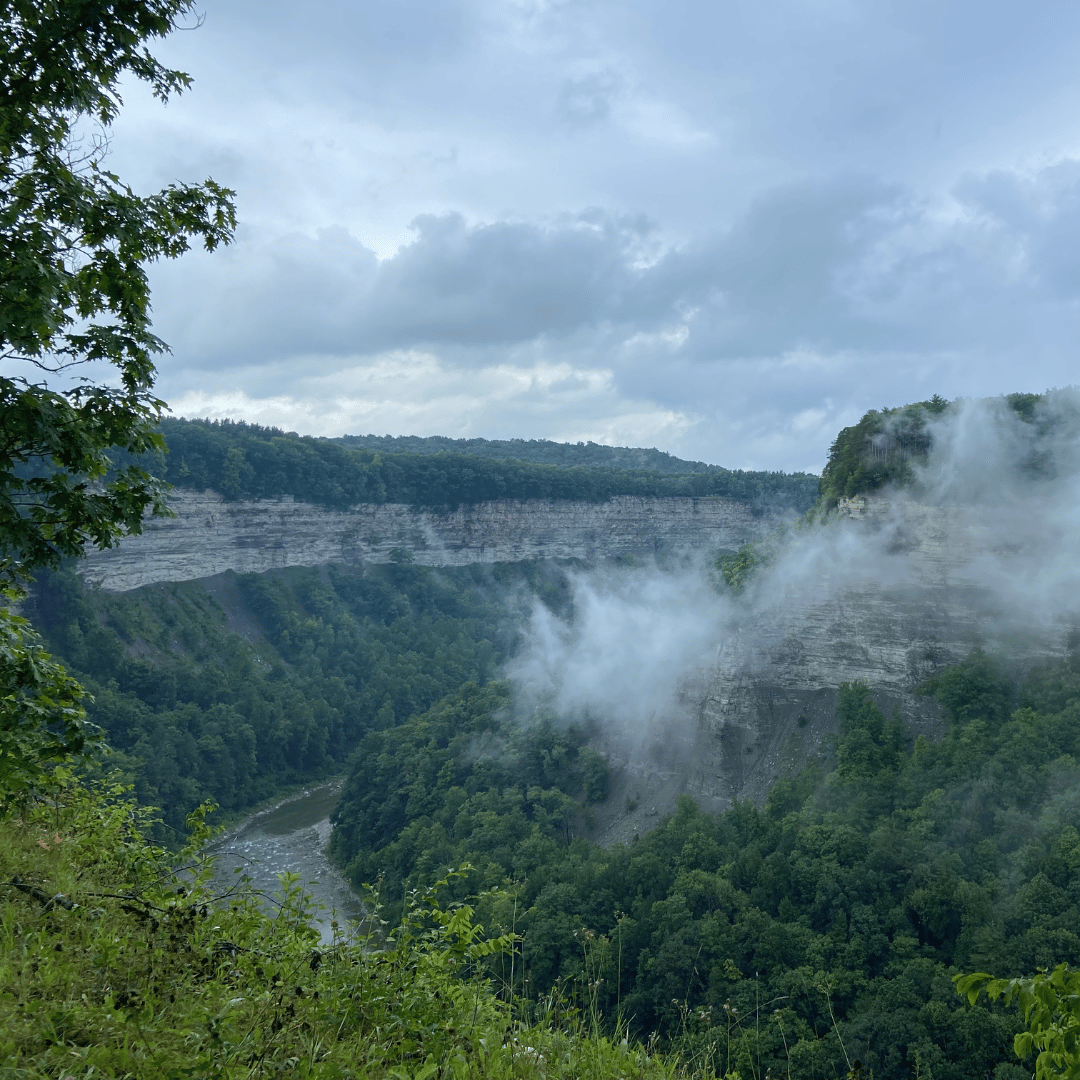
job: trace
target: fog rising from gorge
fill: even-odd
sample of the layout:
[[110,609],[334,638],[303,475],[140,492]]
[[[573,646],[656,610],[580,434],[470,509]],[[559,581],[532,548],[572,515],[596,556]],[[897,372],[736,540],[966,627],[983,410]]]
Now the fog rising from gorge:
[[[776,740],[766,729],[786,709],[805,723],[805,695],[855,677],[909,699],[921,679],[978,646],[1028,657],[1062,651],[1080,605],[1080,397],[1068,389],[1044,396],[1030,420],[1023,419],[1002,399],[958,402],[928,424],[933,446],[925,463],[914,463],[912,484],[846,500],[825,521],[788,529],[768,542],[776,562],[758,571],[741,596],[719,585],[719,574],[705,558],[678,568],[608,566],[571,575],[573,615],[565,620],[535,601],[524,647],[509,669],[525,711],[546,708],[565,718],[590,719],[633,754],[659,736],[694,745],[702,723],[718,736],[748,704],[725,700],[766,683],[772,702],[758,708],[744,752]],[[798,652],[822,652],[820,670]],[[882,647],[893,650],[893,674],[879,654]]]

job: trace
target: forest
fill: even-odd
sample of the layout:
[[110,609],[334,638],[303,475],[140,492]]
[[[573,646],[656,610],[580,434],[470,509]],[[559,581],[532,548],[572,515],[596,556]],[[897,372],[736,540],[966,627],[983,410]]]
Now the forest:
[[[951,403],[937,394],[930,399],[901,406],[867,411],[857,424],[841,429],[832,445],[820,481],[821,506],[825,509],[833,509],[840,500],[886,487],[901,488],[916,486],[919,466],[926,465],[933,443],[933,422],[955,415],[967,402],[963,398]],[[1014,393],[999,399],[986,399],[982,404],[1000,405],[1026,424],[1035,438],[1060,436],[1063,428],[1076,425],[1075,405],[1068,401],[1055,401],[1052,394]],[[1019,463],[1029,479],[1047,475],[1055,466],[1050,453],[1036,450],[1028,460]]]
[[[232,191],[210,179],[141,196],[102,165],[124,89],[140,81],[162,102],[190,87],[190,76],[161,64],[149,47],[193,19],[189,1],[7,5],[0,15],[1,348],[22,374],[0,376],[0,1077],[25,1079],[310,1077],[392,1080],[839,1077],[967,1077],[1076,1076],[1079,979],[1080,842],[1077,776],[1080,649],[1022,671],[978,651],[924,683],[949,725],[937,742],[911,738],[859,682],[839,686],[835,735],[799,773],[779,776],[766,800],[706,815],[690,798],[635,842],[603,848],[589,841],[593,808],[612,798],[612,766],[591,746],[591,726],[542,709],[522,713],[501,674],[533,602],[568,612],[567,567],[539,564],[440,571],[408,565],[231,576],[113,596],[85,588],[71,560],[140,530],[145,514],[165,512],[166,485],[215,488],[227,498],[291,496],[333,506],[365,501],[447,506],[495,498],[720,495],[805,510],[817,498],[814,477],[680,468],[647,455],[622,472],[592,449],[555,464],[548,444],[511,456],[353,447],[245,425],[162,420],[154,360],[168,348],[152,331],[148,263],[233,242],[237,219]],[[244,878],[218,889],[207,852],[215,803],[233,816],[313,778],[345,775],[332,852],[367,897],[364,925],[321,942],[303,883],[285,873],[277,897],[255,897]],[[933,440],[931,417],[948,406],[939,399],[867,417],[836,440],[822,490],[827,502],[909,476]],[[764,555],[731,563],[709,587],[736,589],[768,562]],[[88,362],[93,376],[48,380]],[[1032,475],[1053,467],[1035,455]]]
[[508,459],[571,466],[579,465],[635,471],[647,471],[670,475],[685,473],[726,472],[722,467],[678,458],[670,453],[653,448],[617,447],[592,442],[562,443],[544,439],[516,439],[500,440],[479,438],[455,439],[442,436],[378,436],[369,434],[340,436],[331,440],[349,447],[388,453],[431,454],[443,452],[502,460]]
[[138,455],[114,454],[117,466],[141,465],[178,488],[212,489],[231,499],[289,497],[338,509],[364,502],[449,507],[492,500],[545,498],[602,502],[619,495],[652,496],[725,497],[746,501],[763,509],[805,512],[818,498],[818,478],[810,474],[729,470],[712,465],[700,469],[671,467],[678,459],[663,457],[659,469],[650,452],[628,451],[620,458],[599,447],[584,456],[572,447],[569,461],[562,452],[534,456],[523,441],[520,455],[479,455],[463,451],[455,443],[431,453],[430,440],[402,440],[415,451],[354,448],[351,440],[315,439],[247,423],[213,422],[164,418],[159,428],[169,452]]
[[[705,814],[686,796],[674,816],[630,845],[599,849],[582,836],[590,798],[603,791],[603,778],[577,763],[579,734],[536,727],[525,733],[503,732],[505,743],[489,754],[475,753],[475,732],[498,727],[497,698],[469,689],[400,727],[368,737],[356,758],[339,808],[334,848],[356,881],[380,880],[392,896],[407,882],[428,880],[440,867],[468,862],[474,867],[462,889],[508,889],[514,901],[513,926],[523,937],[523,977],[537,996],[582,979],[595,985],[598,1006],[607,1017],[626,1016],[637,1034],[714,1047],[744,1075],[842,1076],[857,1058],[877,1078],[990,1076],[1018,1080],[1032,1072],[1011,1054],[1018,1020],[997,1010],[972,1009],[957,999],[951,976],[978,969],[1011,975],[1080,962],[1080,819],[1076,761],[1080,751],[1080,655],[1043,665],[1020,677],[978,652],[924,686],[948,712],[949,731],[938,743],[909,739],[902,724],[883,715],[864,685],[841,686],[835,741],[819,761],[775,784],[764,807],[741,802],[722,815]],[[491,925],[510,926],[510,900],[504,895],[489,902]]]
[[360,576],[342,568],[230,576],[237,605],[252,613],[259,626],[251,641],[227,630],[224,608],[197,583],[160,585],[118,595],[88,590],[72,567],[40,574],[26,608],[50,647],[93,695],[88,717],[103,729],[112,750],[108,766],[134,784],[140,802],[161,808],[165,825],[181,834],[186,815],[208,798],[227,811],[239,811],[298,781],[339,772],[360,738],[423,712],[466,683],[486,685],[513,644],[512,620],[506,618],[515,583],[531,580],[558,594],[558,580],[544,586],[545,569],[533,566],[445,569],[390,564]]
[[[544,564],[446,571],[392,563],[361,576],[336,568],[237,577],[234,586],[260,627],[245,640],[227,629],[225,611],[195,585],[154,587],[118,597],[86,592],[70,570],[41,579],[34,600],[51,645],[95,694],[89,713],[113,747],[107,775],[132,782],[141,802],[164,808],[155,836],[167,844],[181,842],[185,816],[207,797],[234,813],[290,783],[346,771],[331,851],[357,886],[378,884],[393,922],[409,889],[430,887],[457,866],[469,869],[443,886],[448,903],[481,895],[476,917],[492,932],[515,936],[517,994],[533,1002],[563,1000],[591,1010],[599,1024],[743,1076],[842,1077],[856,1060],[877,1078],[986,1076],[1014,1080],[1031,1073],[1011,1052],[1019,1018],[1001,1006],[965,1005],[950,979],[974,969],[1015,976],[1080,958],[1080,812],[1075,761],[1080,757],[1080,653],[1021,672],[978,652],[923,686],[947,712],[949,730],[940,741],[912,740],[859,683],[841,687],[834,741],[800,773],[779,778],[763,807],[741,802],[723,814],[706,814],[685,796],[674,815],[632,843],[602,848],[589,840],[591,808],[609,795],[609,765],[589,744],[590,731],[550,714],[518,716],[499,664],[514,649],[521,616],[534,595],[558,609],[567,603],[566,569]],[[508,982],[507,955],[489,960],[493,977]]]

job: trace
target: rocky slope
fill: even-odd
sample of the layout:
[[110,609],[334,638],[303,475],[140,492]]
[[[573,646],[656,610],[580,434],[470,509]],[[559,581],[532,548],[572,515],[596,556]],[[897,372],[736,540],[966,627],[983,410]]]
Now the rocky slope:
[[[980,647],[1020,668],[1075,648],[1080,617],[1070,611],[1068,595],[1049,601],[1045,587],[1052,554],[1040,544],[1046,515],[1036,515],[1028,529],[1018,520],[1003,521],[1001,506],[927,506],[911,500],[863,497],[841,501],[838,521],[796,536],[777,562],[739,601],[718,644],[714,665],[683,685],[680,712],[656,717],[648,732],[605,736],[603,748],[617,768],[612,797],[600,812],[597,836],[604,842],[630,840],[673,809],[678,794],[690,793],[707,809],[720,810],[739,798],[762,802],[776,777],[791,774],[822,747],[835,727],[837,688],[842,681],[865,682],[887,713],[902,716],[912,734],[934,738],[943,731],[944,717],[936,701],[917,692],[927,678]],[[1060,537],[1052,540],[1060,555]]]
[[424,565],[449,566],[545,558],[592,559],[654,552],[662,548],[731,551],[775,526],[776,520],[754,514],[746,504],[723,498],[644,498],[620,495],[602,503],[541,500],[488,502],[440,512],[394,504],[356,506],[345,512],[283,499],[229,502],[216,493],[175,490],[169,499],[176,516],[171,519],[148,518],[143,535],[128,538],[113,549],[91,553],[82,567],[85,579],[109,591],[123,592],[156,582],[206,578],[226,571],[257,572],[293,565],[383,563],[404,557]]
[[811,540],[794,547],[790,560],[806,559],[809,565],[781,567],[778,581],[751,598],[729,637],[719,646],[715,668],[687,695],[700,720],[686,788],[721,806],[738,797],[761,800],[774,777],[800,764],[834,727],[837,684],[858,679],[869,685],[886,711],[901,714],[912,732],[933,738],[941,730],[942,714],[936,703],[916,690],[929,676],[980,647],[1021,667],[1045,657],[1064,654],[1075,636],[1076,618],[1044,611],[1007,583],[1040,558],[1004,529],[994,508],[925,506],[914,502],[861,497],[841,502],[841,519],[828,529],[833,557],[812,563],[822,552]]
[[[709,808],[723,808],[736,798],[762,799],[776,776],[794,769],[820,748],[835,723],[836,686],[843,681],[863,680],[887,710],[899,712],[913,732],[933,736],[942,729],[940,709],[916,690],[927,677],[978,647],[1005,653],[1019,665],[1067,650],[1075,619],[1042,617],[1001,585],[1033,556],[990,508],[932,506],[862,497],[842,502],[839,521],[796,539],[778,566],[741,600],[718,647],[714,665],[682,689],[682,714],[656,718],[656,727],[633,746],[610,739],[603,747],[617,767],[615,788],[601,817],[599,836],[624,839],[651,826],[687,790]],[[255,572],[295,565],[382,563],[405,557],[430,566],[562,557],[589,560],[666,548],[732,550],[774,528],[776,521],[754,516],[746,505],[724,499],[654,499],[621,497],[599,504],[550,501],[492,502],[439,513],[397,505],[361,506],[339,513],[290,500],[228,502],[213,492],[173,494],[174,520],[148,520],[145,534],[86,560],[84,576],[109,591],[125,591],[156,582],[208,578],[226,571]]]

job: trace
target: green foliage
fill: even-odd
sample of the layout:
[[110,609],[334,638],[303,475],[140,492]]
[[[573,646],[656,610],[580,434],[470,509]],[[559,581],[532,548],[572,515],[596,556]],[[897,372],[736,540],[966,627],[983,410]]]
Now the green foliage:
[[[50,767],[69,760],[100,740],[100,730],[88,721],[84,704],[85,692],[44,649],[38,636],[24,618],[15,615],[7,608],[0,608],[0,819],[18,803],[23,803],[48,779]],[[13,601],[18,595],[7,589],[4,597]]]
[[980,718],[996,726],[1007,720],[1014,691],[1012,683],[998,661],[984,653],[981,649],[976,649],[961,663],[949,667],[927,680],[920,689],[924,693],[934,696],[944,708],[950,720],[958,725]]
[[830,448],[828,461],[822,473],[819,490],[827,506],[835,506],[839,499],[871,491],[889,484],[906,484],[913,478],[912,462],[925,462],[931,445],[927,424],[929,419],[944,412],[949,406],[945,400],[936,395],[932,399],[897,408],[868,411],[856,425],[842,429]]
[[87,590],[72,569],[41,575],[33,593],[33,614],[55,652],[77,673],[92,694],[88,717],[103,728],[114,752],[109,764],[133,783],[141,802],[162,806],[165,825],[181,834],[186,813],[209,797],[232,813],[273,795],[281,786],[339,771],[366,733],[401,724],[469,683],[486,685],[514,639],[507,628],[518,615],[506,606],[515,581],[532,569],[500,570],[505,589],[488,569],[437,570],[409,565],[390,565],[357,575],[340,568],[229,577],[226,590],[229,607],[247,628],[250,641],[228,631],[225,612],[198,583],[157,586],[118,596]]
[[163,419],[160,430],[171,452],[166,456],[124,457],[124,461],[150,468],[178,487],[218,490],[228,498],[274,498],[287,494],[298,500],[334,507],[391,502],[416,506],[449,507],[492,500],[542,498],[601,502],[620,495],[709,497],[720,496],[748,501],[757,505],[803,511],[815,501],[818,480],[811,475],[733,471],[716,467],[686,472],[558,463],[541,460],[478,456],[442,450],[436,453],[386,453],[342,445],[341,441],[305,437],[244,423],[191,421]]
[[951,719],[938,743],[910,739],[900,723],[885,717],[865,685],[840,687],[833,757],[775,785],[763,809],[742,803],[712,816],[684,797],[674,815],[631,844],[600,849],[584,840],[586,808],[572,786],[555,729],[533,753],[501,720],[499,702],[457,698],[361,747],[339,811],[335,851],[363,881],[383,877],[389,895],[437,880],[444,866],[470,862],[469,888],[513,888],[514,903],[485,899],[477,912],[494,931],[521,934],[521,974],[536,1002],[560,995],[613,1031],[623,1022],[704,1069],[809,1080],[861,1070],[879,1080],[932,1074],[939,1080],[1010,1074],[1017,1020],[998,1006],[971,1010],[959,1003],[951,979],[957,970],[984,970],[991,963],[1013,975],[1080,958],[1080,803],[1076,798],[1076,761],[1080,759],[1080,658],[1036,667],[1015,687],[993,660],[977,652],[930,683]]
[[480,438],[470,439],[454,439],[443,437],[352,435],[332,440],[353,449],[377,451],[384,454],[403,453],[422,455],[445,453],[498,460],[515,460],[566,466],[584,466],[671,475],[686,473],[724,473],[729,471],[703,462],[680,459],[661,450],[600,445],[594,442],[563,443],[534,439],[489,440]]
[[467,887],[477,889],[503,884],[532,866],[531,859],[550,859],[552,850],[570,845],[585,819],[584,804],[605,798],[610,778],[606,759],[585,744],[585,733],[576,726],[561,728],[542,718],[522,726],[509,714],[509,687],[496,683],[484,689],[468,685],[397,727],[372,733],[358,745],[336,814],[332,850],[356,885],[382,878],[388,896],[400,895],[408,881],[428,881],[440,868],[465,862],[473,865]]
[[[926,462],[932,444],[931,421],[955,406],[935,394],[932,399],[896,408],[868,411],[857,424],[841,430],[831,447],[827,464],[822,473],[820,491],[824,507],[831,510],[840,499],[872,491],[888,485],[907,486],[915,479],[915,466]],[[1016,393],[995,399],[986,399],[983,404],[1004,406],[1029,426],[1027,452],[1018,460],[1020,475],[1028,480],[1053,477],[1062,466],[1071,470],[1072,466],[1059,458],[1054,442],[1065,431],[1075,432],[1077,419],[1075,403],[1069,398],[1056,398],[1051,394]]]
[[1014,1005],[1028,1029],[1015,1035],[1014,1051],[1021,1060],[1035,1058],[1035,1080],[1076,1080],[1080,1075],[1080,972],[1070,970],[1068,964],[1060,964],[1050,972],[1042,972],[1030,978],[996,979],[985,973],[953,976],[957,991],[973,1006],[984,992],[990,1001],[1001,999],[1005,1005]]
[[0,353],[9,364],[25,363],[52,375],[84,363],[103,361],[116,367],[115,380],[80,381],[60,392],[20,377],[0,377],[0,552],[8,566],[55,564],[61,556],[79,554],[86,543],[109,547],[121,533],[140,531],[144,509],[163,510],[160,485],[136,464],[110,474],[109,447],[117,446],[138,455],[162,445],[155,428],[162,404],[153,395],[154,357],[166,347],[151,333],[147,262],[181,255],[195,236],[210,250],[231,239],[235,218],[230,192],[209,180],[198,186],[175,184],[152,196],[139,196],[102,165],[106,140],[81,142],[87,121],[106,129],[118,113],[120,83],[132,77],[147,83],[162,101],[188,87],[188,76],[160,65],[144,43],[165,37],[192,7],[190,0],[139,0],[106,6],[52,0],[42,3],[8,0],[0,5]]
[[768,567],[774,563],[777,555],[776,543],[766,540],[746,544],[733,553],[722,555],[718,558],[716,566],[726,586],[736,595],[741,594],[760,570]]
[[[193,6],[190,0],[132,0],[106,5],[60,0],[0,0],[0,356],[10,372],[37,369],[47,381],[33,382],[21,375],[0,376],[0,626],[0,811],[27,797],[47,780],[49,767],[82,753],[96,730],[87,720],[82,689],[50,657],[28,625],[6,606],[20,598],[11,589],[38,567],[56,567],[64,556],[80,556],[87,544],[108,548],[122,535],[141,531],[144,512],[166,513],[159,480],[135,461],[116,469],[107,451],[114,447],[143,456],[164,446],[156,427],[163,403],[154,396],[154,357],[166,347],[151,331],[147,262],[180,256],[197,236],[208,250],[230,241],[236,220],[230,192],[209,180],[198,186],[175,184],[151,196],[139,196],[103,165],[107,129],[118,113],[121,83],[132,78],[145,82],[162,101],[188,87],[188,76],[159,64],[145,44],[165,37]],[[114,370],[98,384],[71,371],[80,365],[105,363]],[[97,124],[102,136],[85,142],[87,124]]]
[[214,892],[211,862],[197,852],[207,833],[204,808],[194,818],[194,840],[177,863],[143,838],[151,813],[127,801],[121,788],[90,791],[67,781],[49,803],[34,803],[21,819],[0,825],[0,1071],[29,1080],[68,1076],[137,1076],[145,1080],[294,1076],[335,1080],[347,1078],[564,1078],[663,1080],[676,1071],[643,1048],[584,1031],[570,1016],[527,1023],[508,999],[497,997],[479,965],[515,949],[514,935],[486,935],[470,903],[445,903],[447,878],[409,896],[401,922],[391,929],[380,921],[377,898],[369,899],[369,925],[356,937],[339,933],[327,947],[310,925],[311,901],[295,879],[285,874],[272,918],[241,882],[224,894]]

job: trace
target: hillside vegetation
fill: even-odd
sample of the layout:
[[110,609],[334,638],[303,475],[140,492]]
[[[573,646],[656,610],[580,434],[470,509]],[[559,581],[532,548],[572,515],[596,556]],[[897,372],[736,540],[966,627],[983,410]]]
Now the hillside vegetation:
[[516,460],[568,466],[586,466],[655,472],[667,475],[686,473],[727,472],[721,467],[698,461],[685,460],[658,449],[607,446],[591,442],[563,443],[542,439],[521,439],[495,440],[479,438],[456,439],[440,436],[378,436],[370,434],[341,436],[332,440],[348,447],[389,453],[432,454],[444,452],[498,460]]
[[[382,879],[390,894],[466,859],[473,865],[462,889],[516,888],[515,927],[523,936],[526,979],[539,997],[573,979],[599,978],[598,1006],[610,1018],[621,1010],[639,1035],[657,1031],[674,1045],[690,1031],[697,1047],[717,1046],[737,1060],[741,1074],[814,1078],[844,1074],[856,1058],[879,1080],[924,1075],[1018,1080],[1027,1075],[1010,1049],[1018,1021],[997,1010],[971,1010],[956,998],[951,976],[976,968],[1012,976],[1080,959],[1080,808],[1075,761],[1080,757],[1080,657],[1048,664],[1016,682],[993,660],[978,653],[928,684],[951,718],[948,733],[938,743],[909,742],[902,725],[883,716],[864,685],[841,686],[836,740],[831,754],[800,774],[777,782],[763,808],[744,803],[714,817],[684,797],[676,815],[630,845],[601,850],[582,837],[588,796],[574,776],[573,734],[536,729],[479,744],[475,732],[498,730],[492,702],[477,694],[457,698],[364,743],[342,797],[334,849],[356,881]],[[481,909],[493,926],[510,925],[506,901],[492,901]]]
[[446,904],[438,887],[409,896],[403,919],[392,928],[382,923],[371,897],[369,923],[358,940],[341,927],[328,948],[309,924],[316,914],[297,880],[285,876],[270,918],[241,881],[224,895],[213,890],[210,863],[198,853],[209,833],[201,812],[192,818],[191,844],[177,857],[146,841],[151,815],[125,798],[122,788],[86,788],[61,771],[47,796],[0,822],[0,1076],[22,1080],[133,1076],[143,1080],[233,1080],[285,1076],[312,1078],[439,1078],[650,1080],[686,1075],[642,1047],[585,1029],[570,1001],[551,1001],[545,1010],[525,1010],[505,987],[501,997],[483,969],[484,958],[514,954],[514,936],[488,937],[467,904]]
[[[966,404],[961,400],[951,403],[936,394],[932,399],[899,407],[868,411],[857,424],[842,429],[830,448],[828,460],[820,480],[822,504],[828,509],[840,500],[889,486],[910,486],[915,479],[917,467],[927,463],[933,443],[933,423]],[[1001,404],[1042,434],[1050,434],[1063,418],[1042,411],[1041,406],[1048,403],[1052,395],[1017,393],[986,401]],[[1031,460],[1018,463],[1033,476],[1043,472],[1047,463],[1037,452]]]
[[[880,1080],[922,1075],[1020,1080],[1011,1043],[1019,1022],[999,1006],[971,1008],[954,994],[952,975],[980,969],[1017,976],[1062,962],[1080,964],[1080,822],[1075,762],[1080,755],[1080,657],[1050,663],[1019,678],[979,652],[929,683],[951,720],[939,743],[910,742],[901,725],[882,715],[863,686],[841,688],[836,742],[801,774],[778,781],[763,808],[745,804],[712,816],[685,798],[674,816],[630,845],[602,849],[588,841],[590,806],[608,795],[608,765],[588,744],[588,732],[551,717],[515,718],[497,664],[515,643],[497,627],[509,615],[499,584],[565,606],[565,578],[544,567],[495,568],[504,578],[390,565],[361,578],[338,571],[294,571],[237,581],[264,633],[253,643],[228,634],[223,613],[190,585],[119,597],[81,596],[73,625],[58,617],[72,599],[53,596],[56,640],[78,631],[93,662],[91,714],[118,748],[111,761],[134,779],[143,801],[163,803],[167,825],[153,832],[172,843],[193,800],[212,794],[234,810],[295,780],[348,765],[332,850],[357,885],[380,881],[391,922],[402,916],[401,896],[438,883],[452,866],[470,867],[441,888],[445,904],[487,892],[475,915],[496,935],[520,934],[517,952],[492,958],[489,975],[514,984],[533,1005],[572,998],[609,1034],[617,1029],[722,1072],[807,1078],[843,1076],[857,1059]],[[242,755],[229,740],[250,740]]]
[[72,569],[40,575],[27,608],[49,645],[92,694],[88,716],[103,729],[113,752],[108,762],[133,784],[141,803],[160,807],[166,826],[182,834],[184,817],[207,798],[233,813],[269,797],[287,785],[338,772],[363,736],[423,712],[466,683],[484,686],[495,676],[514,641],[513,596],[540,590],[557,603],[566,589],[562,573],[533,566],[445,569],[390,564],[359,575],[342,568],[294,569],[266,575],[230,575],[233,606],[249,619],[249,641],[229,631],[223,607],[198,583],[159,585],[120,595],[86,589]]
[[[571,455],[572,463],[529,454],[489,457],[449,450],[389,453],[343,445],[344,440],[315,439],[249,424],[164,419],[160,428],[170,453],[138,461],[178,488],[212,489],[231,499],[289,497],[338,509],[360,503],[401,503],[414,506],[449,507],[501,499],[551,499],[602,502],[619,495],[704,497],[719,496],[746,501],[763,508],[803,512],[818,496],[818,478],[809,474],[731,470],[710,466],[685,470],[671,467],[672,458],[659,470],[648,456],[644,465],[638,462],[638,450],[620,456],[588,454],[584,465],[580,454]],[[117,462],[129,460],[118,452]]]

